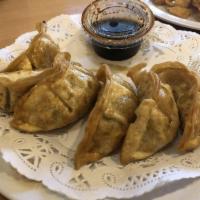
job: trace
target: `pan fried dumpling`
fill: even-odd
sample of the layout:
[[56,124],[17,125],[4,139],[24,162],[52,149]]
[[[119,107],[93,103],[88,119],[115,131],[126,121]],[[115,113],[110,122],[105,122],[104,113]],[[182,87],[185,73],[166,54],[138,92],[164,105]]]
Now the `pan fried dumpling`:
[[51,74],[55,71],[51,68],[51,69],[40,70],[34,71],[25,71],[23,70],[15,72],[4,73],[0,73],[0,109],[5,112],[13,112],[14,105],[15,105],[19,98],[23,96],[26,92],[38,82],[43,79],[47,76]]
[[191,0],[174,0],[176,1],[170,0],[165,0],[166,5],[171,7],[175,7],[179,6],[177,7],[188,8],[190,6],[191,2]]
[[103,65],[97,73],[97,77],[105,83],[101,91],[95,106],[89,116],[85,133],[83,138],[77,149],[75,156],[75,168],[78,169],[82,166],[87,164],[98,160],[110,154],[114,151],[119,147],[128,127],[128,124],[133,120],[134,114],[137,104],[137,98],[131,85],[120,77],[116,75],[112,75],[107,65]]
[[59,53],[56,57],[54,62],[54,66],[57,70],[53,75],[49,76],[45,79],[36,85],[24,96],[20,99],[15,107],[14,112],[14,117],[11,123],[12,126],[17,129],[28,132],[46,131],[55,129],[63,127],[71,123],[76,121],[89,111],[89,109],[93,104],[96,98],[99,86],[99,82],[93,74],[79,65],[70,62],[70,55],[67,53]]
[[200,10],[200,1],[198,0],[192,0],[192,5],[198,9],[199,12]]
[[53,62],[56,55],[59,51],[59,47],[51,38],[46,32],[47,32],[47,26],[45,22],[41,23],[39,23],[36,28],[37,28],[39,32],[33,39],[27,52],[27,55],[31,62],[34,68],[38,69],[39,68],[44,68],[51,67]]
[[185,19],[189,17],[190,15],[191,17],[192,11],[190,8],[188,8],[177,6],[173,7],[167,7],[167,11],[171,14],[177,16],[181,18],[185,18]]
[[23,53],[20,55],[15,59],[11,62],[5,70],[2,71],[4,72],[12,72],[22,70],[32,70],[32,65],[27,55],[25,54],[27,53]]
[[200,80],[198,75],[193,72],[189,70],[182,64],[178,62],[166,62],[164,63],[158,64],[153,67],[152,70],[157,73],[162,81],[170,85],[173,91],[180,115],[183,126],[183,134],[180,140],[179,147],[180,151],[189,151],[194,149],[200,145],[200,86],[199,82]]
[[[136,121],[129,126],[121,151],[120,158],[121,163],[125,165],[133,161],[141,160],[146,158],[157,152],[161,148],[166,145],[166,141],[168,141],[167,135],[163,134],[168,130],[169,119],[161,111],[158,107],[156,102],[152,99],[143,99],[136,111],[136,117],[137,115]],[[164,146],[163,144],[164,141]]]
[[179,125],[179,119],[178,112],[174,98],[172,92],[170,88],[167,84],[163,84],[158,78],[157,74],[150,72],[146,72],[142,70],[143,64],[141,64],[130,70],[128,74],[136,84],[138,91],[138,95],[140,102],[140,104],[136,111],[136,120],[129,126],[122,148],[120,158],[122,164],[128,164],[129,162],[144,159],[152,155],[170,143],[176,136]]
[[47,26],[45,22],[42,23],[39,23],[36,27],[39,33],[34,37],[30,44],[28,49],[25,52],[20,55],[6,67],[7,68],[2,71],[7,72],[9,72],[23,70],[30,70],[35,69],[46,68],[51,67],[53,62],[56,55],[59,51],[59,47],[51,38],[46,32],[47,32]]

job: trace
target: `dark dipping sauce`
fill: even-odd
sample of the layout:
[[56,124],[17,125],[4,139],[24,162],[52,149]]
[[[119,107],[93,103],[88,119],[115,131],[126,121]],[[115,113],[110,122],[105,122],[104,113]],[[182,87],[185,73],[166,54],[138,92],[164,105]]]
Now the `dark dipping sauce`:
[[[121,19],[109,19],[107,20],[101,21],[93,23],[93,26],[99,36],[109,39],[114,40],[122,40],[134,35],[140,30],[141,26],[140,24],[134,21],[127,20]],[[92,42],[95,52],[102,57],[103,57],[110,60],[122,60],[127,59],[131,57],[137,53],[139,49],[141,44],[141,40],[130,45],[118,46],[106,46],[97,42],[93,40]]]

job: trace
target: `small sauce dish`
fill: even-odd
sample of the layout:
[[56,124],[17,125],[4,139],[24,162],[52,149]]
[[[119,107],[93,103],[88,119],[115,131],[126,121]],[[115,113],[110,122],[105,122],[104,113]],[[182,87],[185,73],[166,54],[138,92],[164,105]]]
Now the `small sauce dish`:
[[129,58],[137,53],[144,37],[149,31],[152,27],[154,23],[154,17],[151,11],[148,6],[144,3],[138,0],[96,0],[87,6],[83,12],[81,21],[83,28],[90,38],[95,51],[100,56],[110,60],[123,60]]

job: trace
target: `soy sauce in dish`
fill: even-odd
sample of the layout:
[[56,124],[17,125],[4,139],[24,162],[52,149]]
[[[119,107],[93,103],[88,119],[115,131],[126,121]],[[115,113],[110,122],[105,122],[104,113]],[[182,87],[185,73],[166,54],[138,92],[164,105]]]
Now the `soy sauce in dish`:
[[[102,37],[114,40],[122,40],[128,38],[128,37],[136,35],[139,30],[140,30],[141,26],[140,24],[134,21],[123,19],[110,19],[106,20],[98,21],[92,24],[97,34]],[[141,41],[136,42],[130,45],[116,46],[112,45],[108,46],[106,44],[106,46],[93,40],[93,44],[95,52],[99,55],[107,59],[114,60],[122,60],[127,59],[136,54],[141,44]]]
[[101,36],[110,38],[111,37],[113,39],[121,39],[135,35],[135,33],[137,33],[141,27],[141,25],[137,22],[129,20],[123,19],[108,19],[106,20],[98,21],[94,23],[93,22],[93,27],[94,27],[98,35],[102,35]]

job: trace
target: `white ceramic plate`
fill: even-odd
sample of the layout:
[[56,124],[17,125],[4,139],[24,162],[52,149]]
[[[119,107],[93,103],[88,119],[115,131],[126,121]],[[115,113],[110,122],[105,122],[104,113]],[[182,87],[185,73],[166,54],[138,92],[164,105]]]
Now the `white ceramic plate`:
[[157,6],[152,3],[152,0],[144,0],[145,3],[149,6],[153,13],[156,17],[162,20],[170,23],[173,24],[187,28],[189,28],[195,30],[200,30],[200,22],[196,21],[194,20],[196,19],[185,19],[174,16],[170,14],[161,7],[163,6]]

